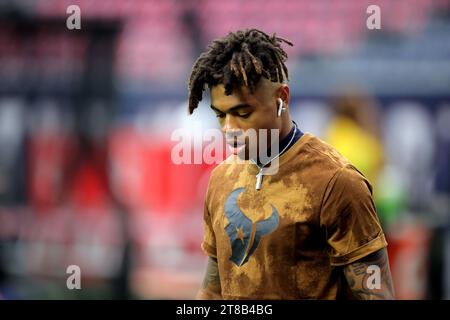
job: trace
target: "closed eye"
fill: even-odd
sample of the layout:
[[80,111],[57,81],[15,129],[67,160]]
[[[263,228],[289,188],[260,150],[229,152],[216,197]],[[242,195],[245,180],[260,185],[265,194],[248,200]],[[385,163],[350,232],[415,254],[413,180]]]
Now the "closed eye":
[[239,117],[244,118],[244,119],[249,117],[251,114],[251,112],[246,112],[248,113],[240,113],[236,115]]

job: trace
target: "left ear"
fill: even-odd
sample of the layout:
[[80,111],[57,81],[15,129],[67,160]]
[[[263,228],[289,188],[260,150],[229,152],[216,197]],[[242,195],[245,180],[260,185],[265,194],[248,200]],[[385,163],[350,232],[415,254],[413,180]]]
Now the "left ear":
[[286,84],[282,84],[277,90],[277,98],[281,98],[283,100],[285,109],[288,109],[290,97],[290,90],[288,85]]

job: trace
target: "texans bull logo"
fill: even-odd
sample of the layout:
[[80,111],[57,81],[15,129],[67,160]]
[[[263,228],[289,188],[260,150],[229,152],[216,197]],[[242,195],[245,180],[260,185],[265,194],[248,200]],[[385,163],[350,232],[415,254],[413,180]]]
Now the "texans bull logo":
[[225,229],[230,239],[232,251],[230,259],[236,266],[241,266],[247,262],[249,258],[257,248],[262,236],[267,235],[274,231],[278,227],[279,219],[279,215],[277,210],[272,204],[272,213],[270,217],[264,220],[254,222],[245,215],[238,206],[237,201],[239,194],[246,190],[243,188],[237,188],[231,192],[226,201],[224,211],[229,223]]

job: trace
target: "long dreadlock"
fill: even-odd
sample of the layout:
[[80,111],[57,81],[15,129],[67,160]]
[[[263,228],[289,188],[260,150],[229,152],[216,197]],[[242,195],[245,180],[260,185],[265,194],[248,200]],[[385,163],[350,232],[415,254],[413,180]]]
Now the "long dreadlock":
[[210,88],[220,83],[224,85],[226,95],[230,95],[234,88],[244,85],[253,93],[258,83],[262,76],[273,82],[282,82],[288,79],[288,71],[284,62],[287,60],[287,53],[282,49],[280,44],[284,42],[291,46],[294,44],[275,35],[271,36],[257,29],[247,29],[234,32],[230,32],[227,36],[217,39],[209,46],[207,51],[202,53],[196,61],[193,66],[188,85],[189,93],[189,112],[191,115],[202,99],[203,92],[207,86]]

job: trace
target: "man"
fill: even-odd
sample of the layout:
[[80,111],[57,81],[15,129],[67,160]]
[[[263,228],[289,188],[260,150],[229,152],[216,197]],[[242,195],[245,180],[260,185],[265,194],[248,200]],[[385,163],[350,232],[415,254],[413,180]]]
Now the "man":
[[[377,216],[372,196],[372,187],[366,178],[342,156],[329,145],[309,133],[303,134],[289,116],[289,100],[288,71],[285,65],[287,55],[280,44],[287,41],[255,29],[233,32],[223,38],[215,40],[206,52],[202,53],[194,65],[189,83],[189,110],[191,114],[197,106],[207,85],[210,89],[211,105],[225,134],[234,154],[244,158],[246,162],[226,161],[212,171],[205,202],[204,215],[205,234],[202,249],[210,257],[202,289],[198,293],[198,299],[333,299],[354,297],[361,299],[393,299],[393,290],[386,248],[387,244]],[[279,132],[278,172],[271,175],[261,174],[269,163],[262,163],[257,159],[249,159],[249,139],[239,140],[237,134],[251,130],[266,129]]]

